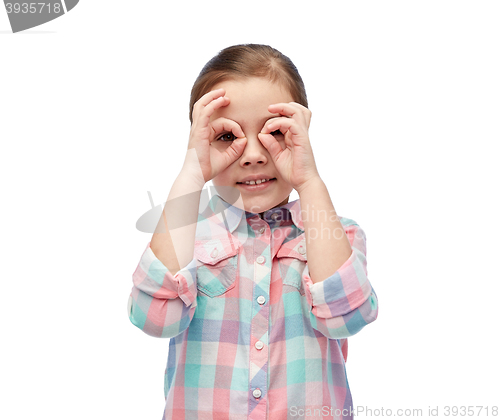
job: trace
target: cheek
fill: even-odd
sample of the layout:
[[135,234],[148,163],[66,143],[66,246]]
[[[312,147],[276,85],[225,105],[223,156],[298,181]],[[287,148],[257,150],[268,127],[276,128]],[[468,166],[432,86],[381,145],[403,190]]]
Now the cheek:
[[218,150],[222,151],[228,148],[230,144],[230,142],[225,142],[218,140],[213,140],[212,144],[211,142],[211,147],[215,147]]
[[221,185],[227,185],[232,182],[231,181],[231,171],[229,166],[228,168],[227,168],[212,179],[212,183],[216,186]]
[[221,178],[221,174],[218,175],[212,179],[212,184],[216,186],[221,185],[221,182],[224,180]]

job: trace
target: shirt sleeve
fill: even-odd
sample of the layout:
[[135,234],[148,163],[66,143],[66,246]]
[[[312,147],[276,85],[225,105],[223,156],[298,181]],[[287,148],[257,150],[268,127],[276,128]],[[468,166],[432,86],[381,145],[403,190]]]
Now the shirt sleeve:
[[147,246],[133,275],[133,285],[128,304],[128,313],[130,321],[139,328],[149,335],[162,338],[173,337],[184,331],[192,320],[196,306],[196,299],[197,295],[196,282],[197,262],[194,258],[174,275],[167,268],[154,254],[150,247],[150,241]]
[[315,329],[328,337],[337,339],[349,337],[360,331],[365,326],[375,320],[378,315],[378,299],[367,277],[366,242],[366,237],[364,232],[356,223],[343,227],[351,244],[352,252],[347,261],[333,274],[321,282],[313,283],[310,277],[307,263],[302,274],[307,301],[310,306],[310,317],[312,325]]

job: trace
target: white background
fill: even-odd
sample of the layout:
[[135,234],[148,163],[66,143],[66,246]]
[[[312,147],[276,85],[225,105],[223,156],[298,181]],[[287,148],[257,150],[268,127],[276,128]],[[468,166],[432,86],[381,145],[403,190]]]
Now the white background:
[[0,119],[2,202],[1,376],[4,387],[0,411],[2,419],[160,419],[164,408],[163,381],[169,341],[150,337],[128,322],[126,307],[135,268],[151,235],[135,229],[136,220],[150,208],[148,190],[157,204],[165,200],[185,154],[189,131],[188,108],[190,89],[202,66],[222,48],[239,43],[265,43],[291,57],[304,79],[313,116],[310,136],[317,165],[339,214],[356,220],[367,234],[369,278],[379,296],[380,318],[349,341],[348,376],[355,406],[382,409],[439,407],[442,419],[445,405],[499,406],[498,320],[499,270],[498,144],[500,139],[500,4],[495,1],[394,1],[238,2],[82,1],[66,16],[27,31],[12,35],[6,13],[0,5]]

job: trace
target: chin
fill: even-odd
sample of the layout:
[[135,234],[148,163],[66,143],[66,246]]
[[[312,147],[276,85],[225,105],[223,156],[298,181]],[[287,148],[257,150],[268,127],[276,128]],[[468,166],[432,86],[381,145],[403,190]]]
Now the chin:
[[248,204],[249,205],[245,204],[245,210],[252,213],[262,213],[267,211],[273,208],[278,207],[282,204],[285,199],[276,198],[275,200],[270,199],[255,201],[257,200],[249,200]]
[[277,196],[273,194],[266,196],[254,196],[250,194],[241,194],[239,189],[235,186],[219,185],[214,185],[218,195],[222,197],[227,202],[236,207],[252,213],[262,213],[273,208],[278,207],[288,202],[290,193],[291,193],[292,189],[281,196]]

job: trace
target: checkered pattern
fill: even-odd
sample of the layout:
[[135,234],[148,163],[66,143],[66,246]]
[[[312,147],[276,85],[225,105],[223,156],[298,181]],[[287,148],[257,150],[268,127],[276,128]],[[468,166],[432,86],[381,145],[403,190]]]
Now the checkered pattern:
[[129,302],[131,322],[148,334],[157,337],[171,337],[165,376],[165,391],[166,403],[164,419],[260,419],[280,420],[305,418],[303,413],[316,413],[318,418],[350,419],[351,396],[346,376],[347,338],[377,318],[378,306],[376,295],[367,279],[366,256],[366,238],[361,228],[352,219],[340,218],[353,250],[351,256],[339,269],[324,281],[314,284],[309,276],[304,228],[300,215],[300,200],[266,211],[262,220],[258,214],[242,211],[214,195],[203,213],[199,215],[196,234],[195,255],[191,262],[174,275],[156,258],[148,243],[133,277],[134,284]]

